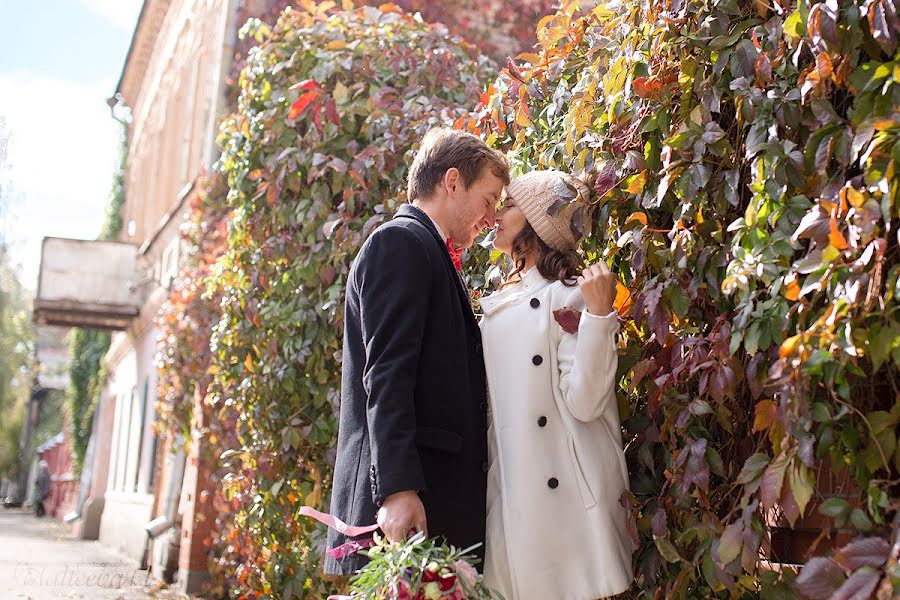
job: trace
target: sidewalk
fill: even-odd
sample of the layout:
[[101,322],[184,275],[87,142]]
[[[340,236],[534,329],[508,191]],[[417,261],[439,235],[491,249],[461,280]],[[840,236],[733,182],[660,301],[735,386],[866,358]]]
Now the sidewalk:
[[140,570],[138,564],[95,541],[86,541],[73,538],[68,526],[49,518],[37,519],[33,514],[17,509],[0,509],[0,599],[5,600],[175,600],[182,597],[169,590],[156,591],[162,585],[148,576],[148,572]]

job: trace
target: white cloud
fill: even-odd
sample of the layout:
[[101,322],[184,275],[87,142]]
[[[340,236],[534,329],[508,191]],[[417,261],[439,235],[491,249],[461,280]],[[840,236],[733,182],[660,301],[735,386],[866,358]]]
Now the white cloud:
[[53,79],[24,72],[0,72],[0,115],[4,116],[11,134],[8,156],[12,188],[2,226],[13,260],[19,263],[23,284],[32,289],[36,286],[41,240],[44,236],[54,236],[93,239],[98,235],[108,200],[112,176],[118,154],[119,126],[111,117],[105,99],[115,87],[112,81],[89,85]]
[[127,32],[131,32],[134,30],[143,0],[81,0],[85,7],[100,16],[107,19],[120,29]]

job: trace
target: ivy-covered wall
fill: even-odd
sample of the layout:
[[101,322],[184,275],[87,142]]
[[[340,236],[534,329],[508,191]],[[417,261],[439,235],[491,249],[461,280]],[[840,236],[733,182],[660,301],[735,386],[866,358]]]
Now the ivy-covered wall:
[[[234,596],[318,598],[330,588],[316,575],[324,536],[296,516],[299,506],[326,504],[334,442],[343,280],[360,242],[402,202],[404,174],[416,142],[428,126],[451,121],[509,152],[517,168],[599,169],[594,231],[582,248],[587,260],[607,260],[621,280],[617,307],[624,320],[618,382],[630,473],[637,580],[629,596],[688,598],[891,597],[900,587],[897,559],[900,413],[897,234],[900,93],[894,71],[900,25],[891,2],[869,0],[772,4],[727,0],[651,2],[621,4],[569,2],[537,28],[538,47],[498,74],[463,43],[447,39],[388,6],[335,14],[335,9],[287,11],[272,30],[256,21],[246,31],[259,39],[240,78],[240,105],[223,127],[221,168],[228,186],[210,197],[224,204],[195,213],[199,219],[218,214],[228,226],[224,252],[216,262],[205,259],[193,298],[218,321],[210,337],[208,405],[215,415],[208,438],[221,455],[217,569]],[[818,539],[801,550],[802,571],[770,568],[773,533],[815,526]],[[490,252],[476,248],[465,255],[469,283],[480,291],[492,288]]]

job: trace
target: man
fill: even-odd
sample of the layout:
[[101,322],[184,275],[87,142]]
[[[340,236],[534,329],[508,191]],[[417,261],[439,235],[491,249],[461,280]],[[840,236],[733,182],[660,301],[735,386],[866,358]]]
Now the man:
[[47,461],[42,459],[39,463],[39,470],[35,484],[35,515],[42,518],[46,513],[45,502],[48,498],[50,494],[50,490],[51,478],[49,470],[49,465]]
[[[348,524],[364,526],[376,521],[389,541],[404,540],[414,530],[441,537],[459,548],[484,542],[487,457],[486,426],[486,385],[479,328],[469,302],[468,293],[451,257],[451,247],[470,247],[481,230],[494,226],[496,207],[504,186],[510,181],[507,159],[471,134],[447,129],[434,129],[427,134],[408,174],[408,200],[392,221],[377,229],[362,247],[351,268],[346,294],[340,426],[330,513]],[[327,558],[325,569],[331,575],[350,575],[365,564],[365,557],[353,554],[341,559]],[[349,541],[333,530],[328,535],[329,549]]]

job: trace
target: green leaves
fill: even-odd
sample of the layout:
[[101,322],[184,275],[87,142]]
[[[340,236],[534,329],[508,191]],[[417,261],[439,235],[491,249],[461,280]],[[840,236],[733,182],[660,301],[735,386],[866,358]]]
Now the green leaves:
[[[350,262],[367,236],[403,203],[406,175],[418,143],[430,127],[456,122],[484,89],[483,78],[497,71],[489,61],[439,27],[431,27],[387,4],[338,13],[325,3],[310,3],[304,8],[284,11],[272,29],[256,29],[259,45],[250,55],[240,78],[238,108],[221,125],[222,156],[217,166],[229,188],[222,193],[207,195],[219,212],[197,208],[192,219],[192,243],[204,248],[203,224],[218,216],[227,230],[207,259],[194,262],[194,281],[208,285],[209,319],[193,302],[199,295],[189,294],[190,320],[173,317],[167,329],[190,343],[194,353],[180,349],[168,368],[193,364],[194,354],[210,363],[198,370],[213,377],[197,381],[218,409],[222,436],[250,459],[223,466],[223,493],[232,498],[234,510],[222,516],[223,537],[238,540],[242,579],[233,582],[234,596],[262,591],[311,598],[326,597],[328,585],[320,580],[318,543],[311,523],[294,521],[300,504],[322,507],[328,500],[339,403],[344,294]],[[205,335],[207,354],[200,352]]]

